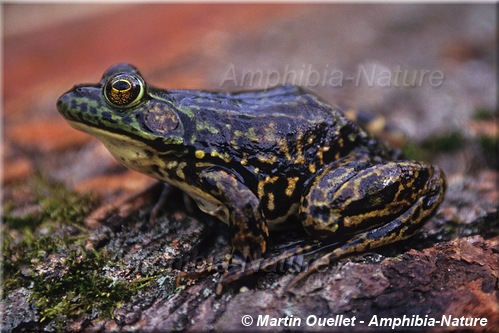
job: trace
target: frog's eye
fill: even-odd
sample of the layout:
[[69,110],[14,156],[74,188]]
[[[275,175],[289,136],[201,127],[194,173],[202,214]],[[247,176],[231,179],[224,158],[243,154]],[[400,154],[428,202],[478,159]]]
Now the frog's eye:
[[117,75],[110,77],[104,87],[104,94],[107,101],[111,106],[122,108],[135,106],[139,103],[144,93],[144,82],[138,76],[134,76],[127,74],[117,74]]

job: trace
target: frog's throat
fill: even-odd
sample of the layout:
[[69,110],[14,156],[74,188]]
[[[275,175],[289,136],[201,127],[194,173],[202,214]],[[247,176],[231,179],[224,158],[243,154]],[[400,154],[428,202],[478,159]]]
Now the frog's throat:
[[206,213],[216,217],[223,222],[228,224],[228,215],[227,207],[218,200],[199,189],[184,182],[174,180],[158,174],[153,170],[160,169],[166,170],[168,167],[165,161],[150,147],[146,144],[138,140],[133,139],[128,136],[104,130],[78,122],[68,120],[69,124],[74,128],[89,134],[100,140],[113,156],[115,158],[125,166],[140,173],[148,175],[161,181],[166,182],[181,189],[195,200],[201,210]]
[[116,159],[127,167],[142,173],[149,174],[153,164],[158,164],[158,159],[154,158],[154,151],[145,143],[122,134],[108,131],[74,121],[68,121],[71,126],[76,129],[92,135],[104,144],[104,145]]

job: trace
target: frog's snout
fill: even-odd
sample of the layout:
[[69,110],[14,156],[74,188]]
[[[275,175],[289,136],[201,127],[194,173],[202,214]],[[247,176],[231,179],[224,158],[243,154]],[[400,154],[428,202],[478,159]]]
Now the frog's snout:
[[57,103],[56,101],[56,106],[59,112],[59,113],[64,114],[64,111],[66,111],[68,103],[67,98],[67,93],[64,94],[58,98]]

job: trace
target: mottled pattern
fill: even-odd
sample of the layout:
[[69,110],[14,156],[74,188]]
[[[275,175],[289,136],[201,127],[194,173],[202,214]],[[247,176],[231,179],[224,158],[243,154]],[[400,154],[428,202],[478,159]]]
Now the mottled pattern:
[[[439,170],[430,165],[422,163],[409,161],[388,162],[373,165],[369,162],[359,158],[359,162],[339,160],[324,170],[323,174],[318,177],[302,200],[301,212],[305,227],[318,238],[330,238],[336,234],[341,236],[355,234],[388,223],[408,210],[421,198],[441,197],[444,188],[444,184]],[[412,218],[419,220],[419,216]]]
[[[351,238],[346,243],[326,256],[324,260],[353,252],[357,252],[409,237],[435,212],[443,197],[445,186],[443,175],[438,169],[428,164],[410,161],[390,161],[393,157],[385,148],[344,115],[338,108],[329,106],[298,87],[288,85],[267,90],[232,94],[202,91],[171,90],[166,91],[147,86],[136,69],[128,65],[117,65],[109,69],[97,85],[78,86],[59,98],[58,109],[71,125],[98,138],[120,162],[130,168],[177,186],[191,196],[204,211],[231,225],[233,254],[237,260],[259,259],[267,250],[268,226],[284,222],[291,216],[298,216],[307,230],[318,239]],[[225,274],[225,281],[232,281],[246,275],[236,270]],[[284,254],[289,256],[311,249],[304,247]],[[117,96],[131,96],[129,105]]]

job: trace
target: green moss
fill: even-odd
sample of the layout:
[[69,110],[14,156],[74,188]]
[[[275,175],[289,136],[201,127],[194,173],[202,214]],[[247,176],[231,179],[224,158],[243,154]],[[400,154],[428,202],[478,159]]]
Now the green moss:
[[93,251],[83,252],[75,251],[63,262],[64,274],[53,277],[36,276],[33,288],[35,303],[40,310],[41,322],[50,319],[71,317],[75,318],[91,311],[98,311],[101,315],[112,316],[112,311],[123,302],[127,300],[133,295],[134,291],[129,285],[104,276],[102,269],[106,264],[107,260],[97,252]]
[[18,229],[29,228],[33,230],[38,226],[48,221],[57,222],[71,223],[79,225],[83,223],[83,219],[89,214],[94,204],[95,198],[88,194],[80,194],[67,188],[64,183],[51,181],[46,177],[40,176],[31,181],[31,186],[34,196],[34,201],[31,209],[27,209],[21,214],[14,214],[16,204],[8,201],[5,206],[9,209],[6,209],[3,218],[8,227]]
[[487,136],[483,135],[478,138],[479,144],[488,166],[495,169],[499,169],[499,138],[495,137]]
[[431,153],[445,152],[446,153],[455,151],[461,149],[465,141],[465,137],[462,133],[457,131],[452,131],[454,132],[445,133],[441,135],[434,136],[426,140],[422,143],[422,147],[427,150]]
[[439,135],[436,135],[429,138],[418,144],[407,142],[403,148],[403,154],[407,157],[416,160],[429,160],[434,155],[440,153],[450,153],[461,149],[466,140],[463,134],[457,131],[453,131]]
[[42,208],[42,218],[57,222],[69,222],[77,224],[82,224],[85,217],[91,212],[95,200],[90,194],[82,194],[69,190],[64,183],[58,182],[50,182],[46,179],[42,179],[35,188],[38,202]]
[[[479,131],[477,139],[478,144],[489,167],[499,169],[499,160],[498,156],[499,152],[499,138],[495,134],[490,135],[487,131]],[[472,119],[479,121],[479,124],[484,123],[497,123],[499,115],[496,110],[485,108],[480,108],[475,110]]]
[[477,120],[493,120],[497,115],[493,110],[486,108],[479,108],[477,109],[476,109],[472,116],[472,119]]
[[28,229],[33,230],[41,224],[42,220],[39,215],[40,215],[38,210],[34,211],[36,210],[24,213],[22,216],[17,216],[9,212],[5,212],[3,219],[4,222],[8,227],[18,229],[23,229],[27,228]]
[[428,160],[431,154],[420,145],[415,143],[409,142],[407,142],[402,149],[403,156],[410,159],[417,160],[422,160],[420,161]]
[[62,327],[68,318],[75,318],[85,315],[92,318],[112,316],[114,310],[129,299],[148,283],[149,279],[137,279],[130,281],[115,279],[106,275],[106,268],[113,267],[114,264],[105,250],[95,250],[87,246],[90,233],[83,225],[83,221],[90,211],[93,204],[90,196],[78,194],[67,189],[63,184],[50,182],[45,179],[39,179],[31,184],[35,200],[31,205],[36,209],[26,209],[19,213],[20,209],[11,204],[4,217],[5,227],[3,247],[4,263],[4,294],[21,287],[25,287],[31,290],[31,299],[37,307],[42,323],[50,323],[53,319],[58,327]]
[[29,288],[32,292],[32,300],[38,308],[42,323],[54,320],[59,324],[63,324],[68,318],[77,318],[85,314],[94,318],[103,317],[111,317],[114,310],[133,296],[154,278],[141,278],[130,281],[120,281],[105,275],[106,267],[112,267],[113,263],[109,260],[107,251],[86,250],[84,246],[89,234],[82,233],[72,236],[65,237],[58,235],[36,236],[32,233],[26,231],[24,241],[14,244],[12,237],[6,237],[4,244],[5,261],[4,266],[4,284],[5,292],[22,287]]

